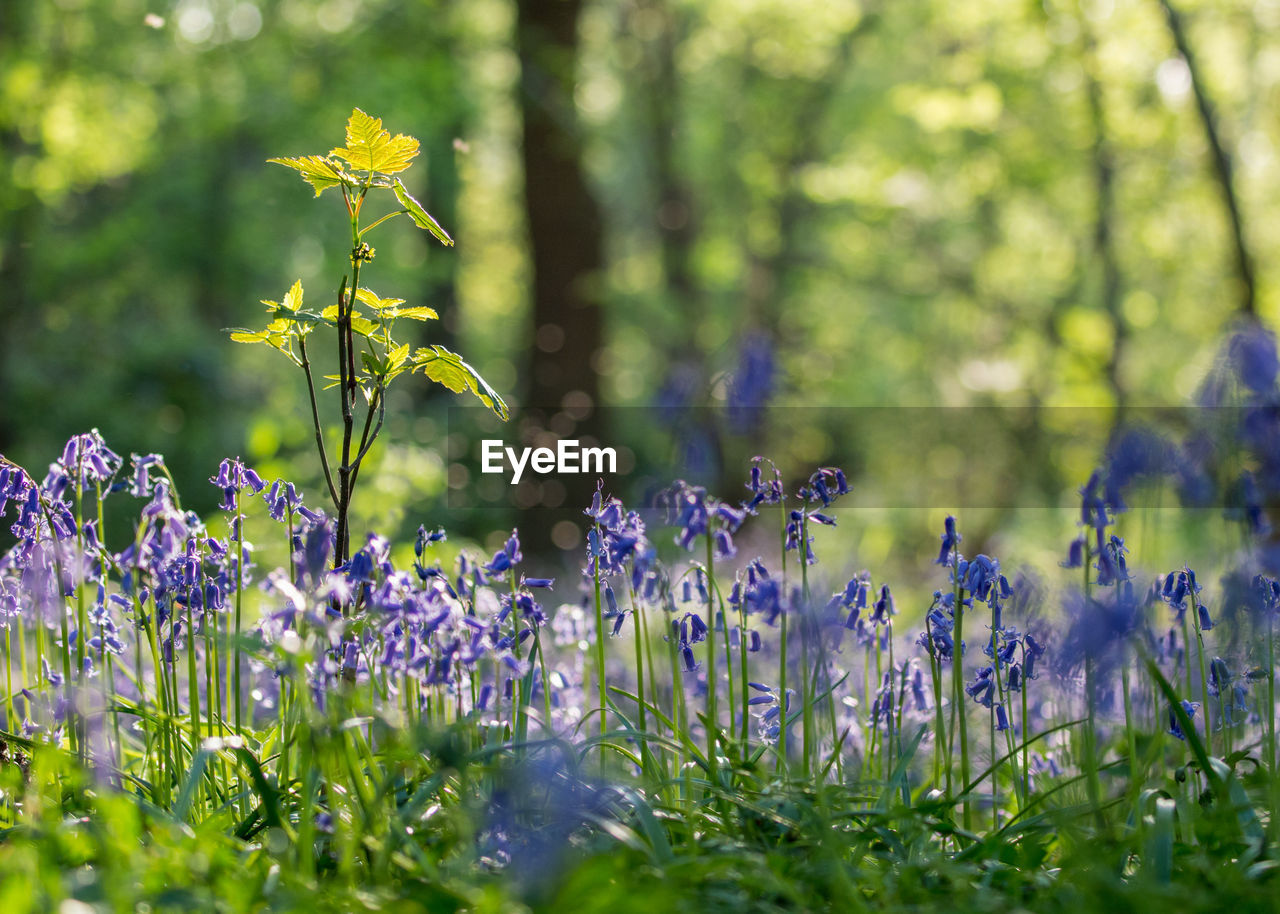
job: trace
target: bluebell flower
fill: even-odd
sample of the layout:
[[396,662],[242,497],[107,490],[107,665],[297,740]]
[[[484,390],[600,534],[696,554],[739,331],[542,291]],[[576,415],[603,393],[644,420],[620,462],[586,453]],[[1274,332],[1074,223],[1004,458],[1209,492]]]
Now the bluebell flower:
[[1083,536],[1078,536],[1070,544],[1067,558],[1065,562],[1061,563],[1061,567],[1068,568],[1078,568],[1083,566],[1084,562],[1084,551],[1085,541]]
[[521,552],[518,531],[513,530],[502,549],[495,553],[489,563],[483,566],[484,572],[489,575],[499,576],[504,575],[521,562],[523,557]]
[[928,702],[925,691],[922,672],[918,666],[915,666],[910,681],[910,687],[917,712],[925,712],[928,708]]
[[[751,494],[751,498],[743,504],[744,510],[754,515],[761,504],[782,504],[785,498],[782,476],[776,465],[766,458],[757,455],[752,460],[747,487]],[[766,480],[763,468],[763,462],[768,462],[771,472],[770,476]]]
[[245,466],[239,459],[224,458],[220,463],[218,473],[209,481],[223,491],[223,500],[220,506],[223,510],[236,511],[236,495],[248,487],[252,495],[257,495],[265,488],[265,484],[255,471]]
[[67,441],[62,454],[55,466],[67,480],[75,480],[80,490],[85,490],[96,484],[108,484],[122,465],[122,459],[108,447],[96,428],[87,433],[73,436]]
[[738,366],[732,375],[728,386],[726,412],[730,427],[735,434],[743,434],[759,425],[761,415],[775,388],[777,370],[773,342],[765,333],[751,332],[744,335],[741,345]]
[[1233,677],[1226,662],[1223,658],[1215,656],[1211,661],[1209,671],[1209,681],[1208,688],[1209,694],[1218,697],[1229,689]]
[[1280,366],[1275,337],[1271,332],[1256,324],[1251,324],[1235,334],[1228,346],[1229,359],[1238,378],[1244,386],[1254,393],[1263,394],[1273,391]]
[[1084,486],[1079,492],[1081,497],[1081,514],[1080,525],[1097,530],[1102,530],[1111,524],[1111,520],[1107,512],[1107,505],[1102,493],[1102,474],[1100,470],[1095,469]]
[[680,649],[685,672],[694,672],[700,668],[696,661],[691,648],[688,644],[683,644]]
[[134,472],[127,491],[135,497],[146,498],[151,496],[152,488],[155,483],[150,476],[150,472],[153,467],[164,467],[163,458],[158,454],[150,454],[143,456],[132,454],[131,459]]
[[954,516],[948,515],[944,522],[944,532],[941,537],[941,545],[938,558],[935,563],[941,565],[949,565],[952,561],[952,554],[962,540],[962,536],[957,531],[956,520]]
[[[1178,739],[1185,741],[1186,736],[1181,727],[1177,717],[1172,707],[1169,708],[1169,728],[1167,732]],[[1193,724],[1196,714],[1200,707],[1200,703],[1183,700],[1180,703],[1183,710]]]
[[797,493],[800,499],[815,503],[820,502],[824,508],[828,507],[839,497],[851,492],[844,471],[836,467],[821,467],[811,475],[806,485],[802,486]]
[[1232,701],[1223,703],[1224,716],[1228,725],[1234,725],[1233,714],[1242,715],[1242,723],[1249,713],[1249,708],[1247,703],[1248,689],[1244,684],[1237,684],[1232,687]]
[[995,709],[997,722],[996,729],[999,733],[1010,729],[1010,725],[1005,707],[1003,703],[997,705]]
[[1098,547],[1097,551],[1098,561],[1094,567],[1098,572],[1096,583],[1100,586],[1110,586],[1128,581],[1129,577],[1125,556],[1128,551],[1122,538],[1112,534],[1107,542],[1103,543],[1103,534],[1100,529],[1097,533]]
[[428,531],[425,525],[420,525],[417,532],[414,549],[416,558],[421,559],[426,547],[446,540],[447,536],[446,532],[442,526],[432,531]]
[[965,686],[965,692],[979,704],[986,708],[992,708],[995,692],[994,667],[988,666],[978,671],[973,681]]
[[1068,626],[1060,649],[1055,655],[1058,666],[1064,673],[1077,669],[1087,661],[1093,661],[1102,676],[1120,659],[1128,648],[1130,638],[1138,631],[1142,622],[1141,604],[1130,587],[1118,587],[1104,597],[1087,598],[1077,590],[1067,594],[1065,600],[1065,614]]
[[896,610],[893,598],[888,585],[886,584],[881,586],[879,598],[875,603],[869,621],[875,625],[889,624],[892,616],[896,614]]
[[1158,476],[1169,472],[1173,467],[1173,448],[1165,438],[1153,430],[1142,426],[1130,426],[1119,429],[1108,444],[1105,461],[1106,465],[1103,483],[1104,500],[1114,514],[1128,510],[1123,498],[1123,490],[1136,479],[1143,476]]

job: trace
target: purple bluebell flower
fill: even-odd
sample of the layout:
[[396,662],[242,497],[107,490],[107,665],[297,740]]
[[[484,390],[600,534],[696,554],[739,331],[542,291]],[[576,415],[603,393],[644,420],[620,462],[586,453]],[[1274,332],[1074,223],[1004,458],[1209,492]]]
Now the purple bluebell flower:
[[1070,544],[1067,559],[1060,565],[1065,568],[1078,568],[1083,566],[1084,562],[1084,551],[1085,541],[1083,536],[1077,536]]
[[[761,504],[783,504],[785,497],[782,476],[776,465],[766,458],[757,455],[752,460],[747,487],[751,494],[751,498],[743,504],[744,510],[754,515]],[[768,462],[771,472],[767,479],[763,467],[764,462]]]
[[[1172,707],[1169,708],[1169,727],[1167,732],[1178,739],[1185,741],[1186,735],[1180,726],[1179,721]],[[1195,717],[1197,712],[1200,708],[1200,703],[1186,700],[1182,700],[1180,704],[1190,721],[1194,723]]]
[[974,680],[965,686],[965,692],[979,704],[986,708],[992,708],[995,692],[994,667],[988,666],[979,670]]
[[944,532],[941,537],[941,544],[938,558],[935,563],[941,565],[952,564],[952,555],[962,540],[962,536],[957,531],[956,517],[949,515],[944,519]]
[[1228,690],[1233,678],[1226,662],[1223,658],[1215,656],[1211,661],[1209,671],[1209,679],[1208,690],[1211,695],[1218,697]]
[[775,390],[777,368],[772,338],[763,333],[754,331],[745,334],[741,344],[738,368],[733,372],[728,386],[726,409],[729,425],[735,434],[743,434],[758,425],[765,406]]
[[699,668],[699,664],[696,663],[692,649],[688,644],[683,644],[680,649],[685,672],[694,672]]
[[1010,725],[1005,707],[1003,703],[995,706],[996,718],[997,722],[996,727],[997,732],[1002,732],[1010,729]]
[[918,712],[925,712],[928,708],[928,703],[924,686],[923,677],[923,673],[917,665],[913,671],[910,682],[913,701]]
[[447,536],[443,527],[439,527],[433,531],[428,531],[424,524],[419,526],[414,548],[416,557],[421,559],[426,547],[446,540]]
[[1228,347],[1228,354],[1232,367],[1242,384],[1254,394],[1264,394],[1273,390],[1280,367],[1275,337],[1270,331],[1256,324],[1250,324],[1235,334]]
[[885,625],[891,623],[891,617],[897,613],[894,602],[889,586],[886,584],[881,586],[879,597],[873,606],[869,621],[874,625]]

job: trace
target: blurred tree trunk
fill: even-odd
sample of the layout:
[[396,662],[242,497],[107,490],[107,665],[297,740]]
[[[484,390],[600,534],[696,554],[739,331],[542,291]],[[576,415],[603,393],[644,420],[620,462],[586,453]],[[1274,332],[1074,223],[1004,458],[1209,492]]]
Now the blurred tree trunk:
[[[642,102],[650,152],[653,216],[661,246],[666,294],[678,314],[689,315],[689,306],[697,296],[696,281],[690,268],[689,255],[697,235],[697,223],[693,193],[677,167],[676,138],[680,121],[681,87],[676,70],[676,54],[684,28],[677,15],[664,0],[644,0],[636,5],[636,12],[653,17],[659,24],[652,39],[645,44],[645,90]],[[696,361],[700,353],[689,334],[683,334],[674,344],[680,357]]]
[[[39,213],[39,202],[33,191],[13,186],[12,177],[0,191],[0,216],[5,224],[4,234],[0,241],[0,287],[3,291],[3,319],[6,327],[3,364],[9,366],[15,363],[8,353],[15,350],[27,324],[28,300],[28,250]],[[0,59],[12,59],[26,39],[28,30],[26,18],[32,12],[24,3],[0,3]],[[0,160],[11,166],[28,147],[14,125],[0,130]],[[9,414],[15,407],[10,397],[0,398],[0,453],[13,452],[15,417]],[[6,379],[0,373],[0,383]]]
[[1102,308],[1112,327],[1113,339],[1105,370],[1107,379],[1117,408],[1115,422],[1117,426],[1125,420],[1123,412],[1128,400],[1120,369],[1128,339],[1128,326],[1121,309],[1122,281],[1115,244],[1116,211],[1114,182],[1115,162],[1107,127],[1102,85],[1098,73],[1096,42],[1087,17],[1082,17],[1083,51],[1083,68],[1093,130],[1092,161],[1096,203],[1094,230],[1094,249],[1102,270],[1100,296]]
[[1226,212],[1233,243],[1235,266],[1239,282],[1239,311],[1249,319],[1256,319],[1256,286],[1254,260],[1246,238],[1241,208],[1233,181],[1234,168],[1231,156],[1223,140],[1215,109],[1196,57],[1191,47],[1180,12],[1170,0],[1160,0],[1175,47],[1186,64],[1199,115],[1211,153],[1213,169]]
[[[517,45],[521,63],[520,102],[523,125],[523,163],[525,179],[525,205],[530,241],[532,273],[532,338],[525,411],[528,415],[541,412],[546,420],[565,406],[573,407],[574,436],[580,440],[597,438],[600,427],[598,416],[599,389],[596,362],[604,340],[600,298],[604,262],[602,214],[587,182],[574,100],[575,73],[581,0],[518,0]],[[563,477],[566,510],[529,509],[522,520],[523,538],[534,550],[547,547],[552,523],[587,504],[594,481],[582,475]]]
[[[438,311],[442,318],[438,325],[430,328],[430,341],[457,350],[458,317],[457,274],[458,259],[454,250],[443,250],[437,240],[428,232],[420,232],[417,237],[426,250],[426,263],[423,301]],[[459,177],[456,152],[446,144],[466,133],[466,118],[459,113],[449,119],[433,141],[439,151],[427,161],[427,190],[425,202],[429,210],[455,238],[458,230],[458,213]]]

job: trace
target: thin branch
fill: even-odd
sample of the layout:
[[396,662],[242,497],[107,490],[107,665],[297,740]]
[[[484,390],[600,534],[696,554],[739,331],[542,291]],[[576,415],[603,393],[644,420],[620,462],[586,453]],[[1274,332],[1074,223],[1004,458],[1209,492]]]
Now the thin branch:
[[329,461],[327,455],[318,409],[313,379],[305,344],[305,336],[299,335],[299,342],[302,367],[306,376],[309,397],[317,445],[327,486],[336,511],[339,506],[339,496],[332,478]]
[[348,340],[346,331],[350,323],[350,311],[347,301],[354,302],[354,290],[358,281],[359,264],[357,260],[354,270],[352,284],[353,295],[346,295],[346,276],[339,293],[337,330],[339,354],[339,391],[343,423],[341,461],[338,468],[340,493],[335,541],[335,568],[339,567],[346,561],[347,527],[347,518],[351,497],[349,460],[353,420],[348,392]]
[[[351,469],[351,483],[353,487],[359,475],[363,460],[375,441],[383,425],[385,416],[385,403],[384,388],[379,388],[374,395],[374,399],[370,402],[358,452]],[[370,426],[374,411],[374,404],[375,400],[377,404],[378,419],[370,434]]]

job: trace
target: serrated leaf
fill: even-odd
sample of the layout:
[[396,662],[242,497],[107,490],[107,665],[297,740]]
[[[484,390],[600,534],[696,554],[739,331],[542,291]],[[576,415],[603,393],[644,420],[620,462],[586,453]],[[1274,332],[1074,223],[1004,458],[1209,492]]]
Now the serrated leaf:
[[423,306],[403,308],[392,308],[388,309],[381,314],[385,318],[397,318],[404,317],[409,319],[422,321],[438,319],[438,314],[434,309]]
[[379,328],[379,324],[355,314],[350,317],[352,330],[357,333],[363,336],[368,337],[372,336]]
[[355,185],[356,181],[326,157],[315,155],[310,156],[269,158],[267,162],[284,165],[297,170],[301,175],[314,188],[316,197],[330,187],[342,185]]
[[381,311],[404,303],[404,299],[381,298],[371,290],[362,287],[356,291],[356,298],[360,301],[376,311]]
[[418,153],[420,143],[415,138],[400,134],[393,138],[388,131],[383,129],[381,119],[374,118],[355,107],[346,127],[346,146],[331,150],[330,155],[344,159],[353,168],[364,171],[392,174],[405,170]]
[[251,331],[246,329],[230,330],[230,339],[238,343],[253,344],[266,342],[269,332],[265,330],[259,331]]
[[432,233],[442,244],[453,247],[454,241],[438,223],[407,190],[399,179],[395,179],[393,186],[394,193],[401,204],[407,211],[417,226]]
[[413,357],[414,371],[420,370],[429,378],[458,393],[468,390],[474,394],[504,422],[509,418],[508,408],[498,393],[467,363],[457,354],[439,345],[417,349]]
[[301,310],[303,303],[303,289],[300,278],[291,287],[281,303],[281,307],[294,312]]

